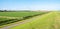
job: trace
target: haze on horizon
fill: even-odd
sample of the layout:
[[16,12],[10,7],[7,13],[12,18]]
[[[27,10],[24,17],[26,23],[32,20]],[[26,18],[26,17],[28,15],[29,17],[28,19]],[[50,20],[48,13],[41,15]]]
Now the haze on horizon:
[[60,10],[60,0],[0,0],[0,10],[5,10],[3,9],[12,10]]

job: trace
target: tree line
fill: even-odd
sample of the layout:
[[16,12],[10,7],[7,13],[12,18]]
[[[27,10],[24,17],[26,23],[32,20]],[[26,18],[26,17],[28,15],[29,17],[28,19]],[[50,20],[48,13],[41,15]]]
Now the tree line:
[[8,10],[0,10],[0,12],[6,12]]
[[26,10],[14,10],[16,11],[12,10],[0,10],[0,12],[32,12],[34,11]]

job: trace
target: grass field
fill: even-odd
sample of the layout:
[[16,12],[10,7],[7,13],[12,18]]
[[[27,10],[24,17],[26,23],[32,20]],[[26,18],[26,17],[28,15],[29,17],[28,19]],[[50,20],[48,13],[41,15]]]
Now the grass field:
[[60,12],[50,12],[50,13],[40,16],[36,17],[35,16],[33,21],[32,19],[34,18],[31,18],[32,21],[27,23],[22,24],[11,28],[9,29],[60,29]]
[[3,20],[5,20],[11,18],[15,18],[13,17],[18,18],[26,16],[32,16],[33,15],[43,13],[41,12],[0,12],[0,21]]
[[13,17],[21,17],[26,16],[38,14],[43,12],[0,12],[0,16],[4,16]]
[[29,17],[31,17],[38,14],[43,14],[45,12],[0,12],[0,26],[7,24],[13,23],[19,21],[24,20]]

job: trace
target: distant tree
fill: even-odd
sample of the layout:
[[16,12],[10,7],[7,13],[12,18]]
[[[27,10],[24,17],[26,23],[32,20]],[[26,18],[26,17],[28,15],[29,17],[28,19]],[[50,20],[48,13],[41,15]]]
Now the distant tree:
[[7,10],[4,10],[4,12],[7,12]]

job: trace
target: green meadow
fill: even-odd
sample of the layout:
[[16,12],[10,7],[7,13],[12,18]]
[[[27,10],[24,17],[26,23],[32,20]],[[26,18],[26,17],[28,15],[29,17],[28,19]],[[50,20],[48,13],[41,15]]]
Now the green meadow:
[[35,18],[34,21],[32,17],[31,20],[33,21],[26,23],[22,24],[11,28],[9,29],[60,29],[60,14],[59,16],[60,13],[58,12],[51,12],[47,14],[45,14],[41,16],[33,17]]
[[0,26],[12,23],[16,22],[27,19],[28,18],[41,14],[45,13],[43,12],[34,12],[30,11],[32,12],[0,12]]

